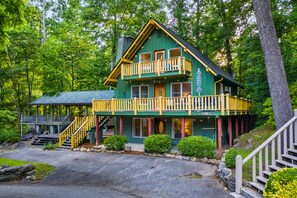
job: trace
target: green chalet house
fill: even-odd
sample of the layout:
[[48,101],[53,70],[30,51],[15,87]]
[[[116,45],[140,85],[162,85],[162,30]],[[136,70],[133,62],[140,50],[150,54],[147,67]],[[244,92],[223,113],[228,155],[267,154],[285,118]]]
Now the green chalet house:
[[172,139],[174,144],[178,143],[180,139],[189,136],[206,136],[214,140],[220,153],[223,145],[232,146],[234,138],[243,132],[247,132],[250,126],[249,108],[252,103],[248,100],[236,97],[237,91],[240,86],[230,75],[225,72],[198,49],[190,44],[171,30],[156,20],[150,19],[144,26],[136,38],[124,37],[123,44],[129,44],[105,81],[105,85],[112,86],[115,90],[114,97],[109,100],[93,100],[92,105],[93,112],[96,117],[96,138],[98,143],[100,118],[104,116],[113,116],[115,120],[115,134],[127,136],[130,143],[143,143],[144,138],[154,134],[168,134]]

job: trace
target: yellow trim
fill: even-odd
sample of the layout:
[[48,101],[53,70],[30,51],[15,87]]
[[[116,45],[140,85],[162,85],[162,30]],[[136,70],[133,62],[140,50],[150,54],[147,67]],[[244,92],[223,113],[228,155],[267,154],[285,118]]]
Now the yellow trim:
[[121,61],[124,62],[129,63],[133,63],[133,61],[126,59],[122,58]]
[[111,78],[107,78],[106,80],[113,82],[117,82],[119,80]]
[[223,79],[222,77],[221,79],[215,82],[214,85],[214,95],[218,95],[216,93],[216,84],[222,81]]

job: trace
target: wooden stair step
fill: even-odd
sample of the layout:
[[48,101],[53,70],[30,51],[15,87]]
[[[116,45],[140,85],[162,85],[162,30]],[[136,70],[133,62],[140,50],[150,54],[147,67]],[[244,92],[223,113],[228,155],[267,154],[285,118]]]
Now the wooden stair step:
[[266,184],[267,180],[265,177],[261,176],[257,176],[256,179],[261,182],[265,184]]
[[268,167],[274,170],[277,171],[282,168],[279,167],[274,165],[271,165]]
[[263,171],[263,174],[267,176],[268,177],[273,173],[269,171]]
[[281,160],[276,160],[276,162],[283,165],[287,167],[297,168],[297,165],[295,165],[291,163]]
[[257,182],[249,182],[250,185],[256,189],[262,192],[264,191],[265,186]]
[[246,197],[251,198],[263,198],[263,195],[256,191],[251,188],[247,187],[242,187],[241,190],[240,194],[244,196],[242,197],[248,198]]
[[294,153],[297,155],[297,150],[295,149],[289,149],[286,151]]
[[297,161],[297,157],[292,155],[287,154],[283,154],[282,157],[284,157],[288,159],[290,159],[296,161]]

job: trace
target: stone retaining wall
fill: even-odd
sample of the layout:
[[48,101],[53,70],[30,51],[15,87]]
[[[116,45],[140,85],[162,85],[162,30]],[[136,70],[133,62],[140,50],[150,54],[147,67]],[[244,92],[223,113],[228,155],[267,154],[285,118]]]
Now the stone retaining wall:
[[4,165],[0,166],[0,182],[19,181],[31,181],[35,179],[35,176],[34,176],[36,172],[35,166],[31,164],[24,164],[26,165],[18,166],[12,166]]

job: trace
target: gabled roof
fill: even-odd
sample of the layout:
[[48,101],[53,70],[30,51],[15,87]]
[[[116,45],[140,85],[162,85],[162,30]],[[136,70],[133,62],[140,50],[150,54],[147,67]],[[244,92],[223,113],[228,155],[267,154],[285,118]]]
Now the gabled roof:
[[114,90],[107,90],[103,91],[78,91],[66,92],[62,92],[56,95],[45,95],[34,101],[29,104],[31,105],[55,105],[76,106],[91,106],[92,104],[92,100],[95,99],[112,99],[114,96]]
[[121,70],[120,66],[124,63],[130,63],[133,58],[137,52],[150,35],[154,29],[160,29],[179,44],[180,46],[184,48],[184,51],[190,54],[205,67],[207,71],[211,72],[214,75],[223,78],[228,81],[237,85],[240,86],[235,79],[234,79],[227,73],[212,61],[197,48],[193,46],[164,25],[154,19],[150,19],[147,23],[142,29],[134,41],[126,51],[122,57],[117,63],[109,75],[105,82],[105,85],[115,86],[117,82],[117,78],[119,77]]

